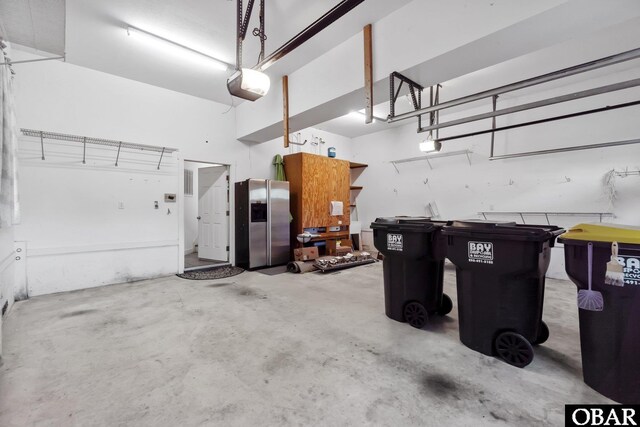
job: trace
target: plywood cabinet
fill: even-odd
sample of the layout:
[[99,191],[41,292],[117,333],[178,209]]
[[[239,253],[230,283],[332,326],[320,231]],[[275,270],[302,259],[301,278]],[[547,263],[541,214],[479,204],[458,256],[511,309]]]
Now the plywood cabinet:
[[[291,211],[292,209],[293,222],[292,237],[309,228],[327,228],[333,226],[348,226],[350,222],[350,171],[349,162],[307,153],[298,153],[284,156],[285,172],[290,185]],[[341,201],[343,205],[343,216],[330,216],[330,201]]]

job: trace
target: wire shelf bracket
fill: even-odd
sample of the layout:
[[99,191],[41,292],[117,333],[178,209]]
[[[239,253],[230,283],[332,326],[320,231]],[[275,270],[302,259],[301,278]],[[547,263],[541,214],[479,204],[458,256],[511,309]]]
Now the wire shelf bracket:
[[146,151],[160,153],[160,158],[157,167],[158,171],[165,154],[170,154],[179,150],[173,148],[147,145],[106,139],[53,132],[29,129],[22,128],[21,133],[25,136],[35,137],[40,139],[41,151],[41,159],[45,161],[44,140],[46,139],[63,141],[81,143],[83,146],[83,152],[82,163],[86,165],[86,150],[87,144],[92,144],[117,148],[117,154],[114,166],[118,166],[121,149]]
[[549,216],[579,216],[583,217],[590,216],[595,216],[599,218],[599,222],[602,223],[604,217],[615,218],[614,214],[610,212],[530,212],[524,211],[520,212],[516,211],[512,212],[500,211],[485,211],[483,212],[478,212],[478,215],[483,217],[483,219],[488,220],[487,215],[508,215],[519,216],[524,224],[526,224],[525,216],[544,216],[548,225],[550,225]]
[[466,155],[469,164],[471,167],[471,159],[470,155],[473,154],[473,151],[467,149],[461,150],[427,155],[395,160],[388,162],[393,165],[399,175],[400,172],[397,166],[399,164],[425,160],[428,164],[431,169],[434,169],[430,161],[434,159],[448,157]]

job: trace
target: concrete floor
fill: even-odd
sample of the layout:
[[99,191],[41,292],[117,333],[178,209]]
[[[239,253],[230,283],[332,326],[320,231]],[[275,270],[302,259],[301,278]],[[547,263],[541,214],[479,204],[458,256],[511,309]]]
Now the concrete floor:
[[[49,425],[105,426],[212,425],[238,426],[257,425],[465,425],[564,425],[564,403],[603,403],[609,401],[582,383],[575,289],[570,282],[548,280],[545,319],[551,330],[551,339],[537,350],[534,362],[523,370],[465,348],[458,340],[456,307],[449,316],[420,331],[389,319],[384,315],[381,263],[327,275],[316,274],[271,276],[247,272],[224,281],[190,281],[172,277],[33,298],[15,305],[5,324],[6,352],[0,372],[0,426]],[[453,270],[447,270],[445,289],[455,300],[455,279]]]
[[211,259],[199,258],[197,252],[196,252],[185,255],[185,268],[201,267],[227,263],[227,261],[215,260]]

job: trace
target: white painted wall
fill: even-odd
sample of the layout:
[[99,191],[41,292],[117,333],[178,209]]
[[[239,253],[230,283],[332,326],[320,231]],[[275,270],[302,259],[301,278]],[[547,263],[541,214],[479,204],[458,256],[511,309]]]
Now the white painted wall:
[[[16,66],[16,92],[18,127],[60,132],[177,148],[181,151],[173,159],[165,157],[160,172],[146,159],[117,168],[111,164],[116,152],[98,150],[88,146],[88,165],[81,165],[82,145],[72,147],[47,141],[45,145],[46,161],[37,160],[38,140],[20,138],[21,193],[23,206],[23,221],[15,230],[15,240],[26,242],[28,288],[31,295],[70,290],[155,276],[176,273],[183,259],[183,250],[178,247],[183,239],[183,203],[182,159],[231,164],[232,181],[249,177],[249,146],[235,140],[234,112],[224,105],[64,63],[52,61]],[[178,192],[179,200],[168,216],[162,200],[165,192]],[[14,51],[14,60],[34,58],[30,54]],[[125,201],[125,210],[118,209],[118,201]],[[154,200],[160,201],[160,210],[153,209]]]
[[[24,221],[15,231],[15,241],[26,241],[28,287],[33,294],[68,290],[180,270],[184,247],[182,159],[231,164],[231,183],[250,177],[269,177],[273,175],[272,158],[276,153],[287,154],[280,137],[260,145],[239,142],[235,139],[262,132],[278,134],[281,108],[277,80],[268,98],[231,109],[217,103],[60,62],[53,61],[15,66],[18,126],[178,148],[173,172],[159,173],[139,164],[127,171],[92,165],[77,166],[78,155],[62,145],[43,162],[34,160],[35,142],[21,139],[22,169],[29,173],[20,186],[26,204]],[[357,180],[366,187],[357,199],[359,217],[365,224],[380,215],[423,214],[426,203],[435,199],[443,216],[469,216],[480,210],[532,209],[543,204],[593,210],[605,202],[596,190],[599,177],[609,168],[629,165],[634,148],[579,153],[572,155],[488,163],[486,137],[447,145],[459,149],[468,146],[476,151],[471,169],[462,158],[436,160],[434,171],[427,171],[422,163],[404,165],[399,176],[387,160],[418,155],[416,148],[419,140],[411,126],[358,138],[351,144],[349,139],[325,133],[326,146],[336,146],[339,158],[349,158],[371,164]],[[569,2],[551,0],[520,8],[504,2],[496,5],[497,9],[481,11],[491,20],[485,23],[470,3],[464,14],[458,9],[467,3],[457,1],[449,12],[463,28],[467,21],[475,25],[438,45],[426,44],[414,34],[422,34],[423,24],[412,18],[430,6],[418,0],[374,25],[376,80],[382,81],[391,69],[404,69],[436,60],[442,76],[487,66],[467,51],[477,41],[491,46],[498,34],[510,34],[518,30],[509,23],[527,20],[520,42],[527,41],[528,52],[586,32],[586,28],[604,27],[625,19],[618,8],[592,22],[593,7],[575,28],[563,32],[555,25],[556,38],[541,39],[540,26],[530,25],[546,18],[538,13]],[[343,114],[354,106],[343,100],[351,95],[361,103],[362,71],[360,34],[291,75],[290,84],[293,129],[311,126],[323,115]],[[515,131],[498,138],[498,147],[512,151],[579,142],[601,142],[600,137],[620,137],[630,131],[637,138],[635,114],[627,111],[611,120],[596,121],[591,118],[549,126],[547,131]],[[167,188],[178,192],[177,215],[162,219],[147,211],[147,205]],[[635,203],[625,196],[614,205],[622,220],[636,210]],[[490,57],[496,62],[522,54],[511,45]],[[120,197],[129,197],[137,210],[111,211]],[[127,216],[124,223],[141,225],[126,231],[120,228],[119,214]],[[311,128],[301,132],[303,140],[324,132]],[[557,184],[566,169],[573,174],[571,183]],[[35,56],[16,50],[14,60],[31,59]],[[42,220],[45,205],[52,211],[51,219]],[[135,185],[124,190],[124,182],[134,177]],[[413,44],[404,49],[396,48],[409,38]],[[103,219],[96,234],[95,215]],[[585,135],[570,134],[575,128],[584,130]],[[70,232],[73,220],[80,233]],[[94,197],[101,192],[109,196],[99,200]],[[377,91],[378,97],[385,97],[385,91]],[[153,227],[145,226],[150,217]],[[411,48],[422,45],[418,53]],[[553,22],[562,21],[562,13]],[[309,143],[303,150],[314,149]],[[630,17],[638,14],[634,7]]]
[[[369,165],[358,180],[364,187],[358,199],[359,214],[365,226],[380,216],[405,215],[425,215],[426,204],[435,202],[443,219],[478,218],[478,211],[510,211],[613,212],[616,216],[611,222],[640,226],[640,188],[637,176],[616,180],[618,197],[612,204],[606,195],[603,180],[608,170],[640,169],[640,145],[582,151],[489,162],[490,136],[486,135],[445,142],[442,152],[471,149],[471,166],[465,156],[432,159],[433,170],[424,160],[398,165],[399,174],[388,161],[424,155],[418,149],[418,144],[427,134],[416,134],[416,121],[411,119],[408,125],[353,139],[352,157]],[[637,138],[640,134],[640,106],[508,131],[496,134],[496,155]],[[638,88],[526,112],[498,119],[498,126],[639,99],[640,92]],[[525,96],[500,99],[499,108],[640,77],[640,69],[633,67],[613,74],[597,73],[598,77],[566,86],[555,84],[545,92],[541,86]],[[562,249],[555,249],[549,276],[565,278]],[[441,137],[490,127],[490,121],[443,130]],[[598,220],[592,217],[551,217],[552,223],[566,227],[579,223]],[[441,115],[440,121],[487,111],[491,107],[476,107],[471,110]],[[545,223],[544,217],[527,216],[527,223]],[[519,217],[495,215],[492,219],[521,221]],[[442,101],[446,100],[447,86],[445,82]]]
[[[0,311],[6,302],[10,308],[14,301],[14,283],[15,279],[14,274],[15,255],[14,250],[14,227],[0,228]],[[2,355],[2,330],[3,316],[0,316],[0,358]]]
[[[251,146],[250,155],[250,169],[252,174],[251,178],[262,178],[271,179],[275,178],[275,169],[272,163],[273,159],[276,154],[285,155],[299,152],[303,152],[327,156],[327,151],[329,147],[336,147],[336,158],[344,160],[351,160],[351,139],[343,136],[313,128],[308,128],[291,135],[290,140],[295,142],[298,137],[297,134],[300,133],[299,139],[302,144],[307,139],[307,144],[302,146],[290,145],[289,148],[284,148],[283,137],[277,138],[265,143],[257,144]],[[324,140],[324,144],[319,142],[317,145],[313,145],[312,141],[317,141],[320,139]]]
[[[124,155],[118,168],[113,167],[116,151],[88,146],[87,165],[81,165],[82,145],[45,142],[46,161],[40,160],[38,139],[22,137],[20,143],[21,190],[24,216],[22,223],[16,230],[15,240],[26,242],[28,290],[30,296],[176,273],[179,269],[183,253],[195,240],[197,229],[183,224],[183,218],[197,211],[197,198],[191,198],[184,208],[182,165],[184,159],[231,165],[231,183],[251,177],[270,177],[272,172],[271,160],[276,153],[285,154],[281,138],[262,145],[245,144],[235,139],[234,110],[216,103],[64,63],[52,61],[16,67],[17,120],[20,127],[113,139],[158,146],[174,147],[181,151],[172,158],[165,158],[160,173],[155,168],[156,156],[131,159],[127,167]],[[329,146],[336,146],[339,158],[349,158],[349,139],[314,129],[302,131],[302,140],[317,136],[324,139],[323,155]],[[170,207],[163,202],[163,193],[178,192],[180,204]],[[34,55],[16,51],[15,60],[28,59]],[[160,201],[160,210],[153,209],[154,200]],[[186,243],[181,251],[178,246],[183,238]],[[120,201],[124,202],[125,209],[117,209]],[[172,215],[166,215],[166,208],[172,208]],[[304,150],[312,149],[308,142]]]
[[180,214],[176,203],[164,203],[164,193],[178,193],[179,163],[176,156],[164,156],[160,171],[156,169],[160,153],[121,151],[118,166],[114,165],[117,148],[87,145],[87,164],[81,164],[82,145],[46,142],[46,161],[41,160],[40,145],[36,138],[21,138],[20,156],[23,221],[15,230],[19,240],[27,242],[27,271],[29,296],[130,281],[172,274],[178,270],[178,235]]

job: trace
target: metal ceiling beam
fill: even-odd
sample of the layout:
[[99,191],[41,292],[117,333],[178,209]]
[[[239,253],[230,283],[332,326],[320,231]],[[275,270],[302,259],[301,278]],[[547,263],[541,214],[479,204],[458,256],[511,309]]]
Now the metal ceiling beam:
[[569,94],[550,98],[490,112],[475,115],[429,126],[418,129],[419,133],[447,127],[455,126],[466,123],[514,113],[556,104],[575,100],[611,92],[630,88],[640,86],[640,78],[627,81],[599,87]]
[[640,139],[633,139],[629,140],[625,140],[603,143],[584,145],[567,147],[552,149],[517,153],[494,156],[489,158],[489,160],[502,160],[515,158],[532,156],[550,154],[583,150],[603,148],[618,146],[631,145],[640,143]]
[[315,21],[275,51],[265,58],[255,66],[253,68],[257,70],[264,71],[276,62],[323,30],[357,6],[365,0],[344,0]]
[[604,67],[635,59],[640,58],[640,48],[624,52],[549,73],[496,88],[480,92],[424,108],[414,111],[389,117],[387,122],[392,123],[399,121],[452,107],[469,103],[491,97],[541,84]]
[[495,125],[495,116],[492,128],[488,129],[461,134],[435,139],[440,142],[470,137],[491,133],[492,134],[491,147],[491,153],[493,153],[494,145],[494,133],[496,132],[514,129],[534,125],[586,115],[603,112],[640,105],[640,100],[629,102],[606,106],[588,110],[585,110],[573,113],[536,120],[497,127]]
[[38,59],[27,60],[13,61],[9,61],[1,63],[0,62],[0,66],[3,65],[10,65],[30,63],[46,61],[55,60],[66,60],[66,56],[58,56],[54,57],[50,57]]

